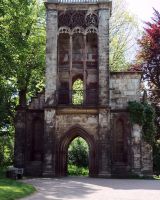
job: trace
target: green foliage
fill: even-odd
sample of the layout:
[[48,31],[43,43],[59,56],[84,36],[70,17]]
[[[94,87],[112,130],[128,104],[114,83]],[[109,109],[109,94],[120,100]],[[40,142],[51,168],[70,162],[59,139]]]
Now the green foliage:
[[69,164],[68,167],[68,175],[75,176],[88,176],[89,175],[89,171],[87,167],[77,167],[79,166]]
[[140,61],[143,74],[143,79],[148,85],[147,84],[149,91],[148,96],[147,96],[149,100],[155,108],[157,116],[156,117],[157,135],[160,139],[160,108],[159,104],[160,100],[160,53],[160,47],[159,43],[160,39],[160,13],[156,10],[154,8],[154,14],[151,21],[145,23],[145,26],[142,38],[138,41],[138,43],[140,47],[137,57]]
[[10,124],[13,124],[13,121],[15,113],[15,108],[17,104],[16,88],[15,87],[10,81],[5,79],[4,77],[0,75],[0,108],[0,135],[1,135],[2,129],[6,128],[10,126]]
[[84,97],[82,96],[84,95],[83,88],[83,81],[81,79],[77,79],[73,84],[73,86],[72,90],[73,88],[72,101],[74,105],[79,105],[83,104]]
[[128,102],[128,108],[130,115],[131,121],[134,123],[141,125],[144,123],[144,105],[138,102],[134,101],[130,102]]
[[0,36],[2,36],[0,42],[0,65],[3,77],[8,80],[9,78],[11,85],[16,85],[17,92],[24,91],[24,96],[29,92],[31,93],[35,90],[32,86],[36,87],[40,80],[43,80],[44,72],[45,38],[45,32],[43,20],[43,15],[42,8],[38,6],[38,1],[36,0],[27,1],[21,0],[16,0],[12,1],[6,0],[1,3],[1,7],[4,11],[4,14],[0,18],[1,25],[0,26]]
[[[45,47],[45,10],[43,5],[37,0],[4,0],[0,2],[0,98],[0,165],[10,163],[13,156],[13,149],[14,127],[15,109],[19,102],[26,103],[26,97],[28,101],[31,96],[35,95],[39,91],[43,89],[44,85]],[[4,145],[3,139],[2,139],[4,134],[6,138]]]
[[0,199],[3,200],[15,200],[19,198],[22,198],[26,196],[31,194],[31,193],[35,192],[35,188],[32,186],[24,183],[18,182],[14,180],[6,179],[0,179]]
[[84,139],[83,139],[79,137],[75,139],[74,139],[70,145],[68,151],[68,163],[72,165],[76,165],[78,167],[87,167],[88,165],[88,153],[89,151],[88,146]]
[[152,106],[147,103],[142,103],[134,101],[130,102],[128,102],[128,109],[130,114],[130,118],[132,122],[133,123],[138,124],[142,126],[143,134],[142,132],[144,140],[152,145],[154,144],[155,138],[155,131],[156,133],[155,124],[155,112]]
[[145,119],[143,127],[143,135],[144,139],[153,145],[153,144],[155,141],[156,128],[155,127],[155,111],[152,106],[146,103],[145,102],[144,107]]
[[4,135],[4,134],[0,136],[0,166],[5,166],[12,165],[14,153],[14,145],[13,134],[10,133],[13,133],[13,130],[9,130],[10,135]]
[[25,197],[25,196],[29,195],[34,192],[36,191],[34,187],[28,184],[23,183],[13,180],[5,178],[6,168],[4,167],[0,167],[0,200],[14,200]]
[[154,8],[154,16],[152,17],[152,21],[148,22],[145,23],[145,26],[144,31],[142,37],[138,42],[140,49],[137,56],[138,61],[141,63],[141,67],[143,74],[143,79],[147,84],[147,86],[149,90],[147,97],[154,107],[156,112],[155,120],[156,124],[156,129],[157,132],[155,136],[152,133],[152,129],[156,130],[153,127],[152,118],[155,115],[150,107],[145,110],[146,114],[146,124],[144,127],[144,132],[148,131],[147,132],[147,135],[145,135],[147,141],[150,138],[154,141],[153,146],[153,156],[154,170],[156,174],[160,174],[160,145],[159,141],[160,137],[160,106],[159,108],[160,97],[160,47],[159,43],[160,39],[160,13],[156,10]]
[[127,70],[129,66],[130,68],[130,63],[128,62],[133,59],[130,55],[134,55],[136,41],[135,38],[139,35],[138,24],[134,15],[128,10],[126,1],[124,0],[114,0],[113,3],[112,13],[110,21],[110,67],[112,71],[118,71]]

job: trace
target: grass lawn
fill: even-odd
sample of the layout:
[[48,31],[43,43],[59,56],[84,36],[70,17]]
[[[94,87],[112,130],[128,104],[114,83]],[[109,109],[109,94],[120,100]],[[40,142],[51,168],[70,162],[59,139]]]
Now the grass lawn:
[[153,177],[155,178],[153,179],[160,180],[160,175],[158,175]]
[[35,190],[36,189],[32,186],[24,183],[22,183],[18,181],[5,178],[3,172],[2,174],[2,170],[0,170],[1,171],[0,174],[0,200],[13,200],[24,197],[34,192]]

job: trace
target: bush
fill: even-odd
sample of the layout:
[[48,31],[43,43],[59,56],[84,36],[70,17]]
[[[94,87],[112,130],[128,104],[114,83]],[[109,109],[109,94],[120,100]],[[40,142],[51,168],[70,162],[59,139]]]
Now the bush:
[[130,116],[131,122],[135,124],[138,124],[142,126],[142,131],[143,129],[142,135],[144,140],[153,146],[155,141],[156,130],[155,123],[155,111],[151,105],[145,102],[146,103],[135,102],[137,101],[130,101],[132,102],[128,102],[128,108]]
[[68,175],[75,176],[88,176],[89,175],[89,171],[87,167],[86,168],[82,167],[77,167],[79,166],[69,164],[68,167]]
[[13,161],[14,151],[14,144],[13,138],[12,134],[11,136],[9,135],[5,136],[5,137],[0,135],[0,167],[9,166],[7,165],[12,165]]
[[88,165],[88,153],[89,151],[88,146],[84,139],[83,139],[79,137],[75,139],[74,139],[70,145],[68,151],[68,162],[70,165],[74,165],[78,167],[82,167],[86,168]]

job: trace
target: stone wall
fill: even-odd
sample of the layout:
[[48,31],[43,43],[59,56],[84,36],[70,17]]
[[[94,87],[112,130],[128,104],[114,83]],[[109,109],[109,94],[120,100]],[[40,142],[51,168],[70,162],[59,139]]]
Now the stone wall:
[[153,172],[153,154],[151,145],[150,145],[147,143],[143,141],[142,140],[141,147],[141,153],[142,151],[141,160],[141,173],[144,175],[150,175],[152,178]]
[[[114,173],[119,171],[119,175],[125,172],[132,175],[151,175],[153,167],[152,158],[152,149],[150,145],[143,141],[142,136],[142,127],[137,124],[131,124],[128,111],[127,112],[128,101],[140,101],[142,97],[141,94],[141,87],[140,83],[141,79],[141,72],[112,72],[110,79],[110,95],[111,117],[111,136],[114,142],[114,134],[118,135],[119,129],[116,122],[114,122],[117,117],[125,122],[124,127],[125,127],[124,132],[126,136],[128,147],[127,153],[128,161],[127,165],[120,163],[118,165],[113,162],[112,171]],[[115,150],[112,150],[113,155]]]
[[59,114],[57,115],[56,116],[56,134],[59,138],[63,136],[70,128],[74,126],[79,126],[84,128],[85,130],[96,138],[97,138],[98,130],[98,115],[88,114]]
[[113,72],[112,74],[111,72],[110,83],[110,103],[111,109],[126,109],[128,101],[135,101],[133,100],[139,101],[141,96],[140,89],[140,87],[141,73],[136,72]]
[[[121,111],[115,110],[117,111],[111,111],[110,126],[111,127],[110,131],[110,135],[111,139],[110,138],[111,144],[111,164],[112,162],[111,171],[113,176],[118,176],[122,177],[127,175],[130,173],[131,169],[131,162],[132,158],[131,153],[131,125],[129,117],[129,114],[125,111]],[[121,133],[122,135],[119,134]]]

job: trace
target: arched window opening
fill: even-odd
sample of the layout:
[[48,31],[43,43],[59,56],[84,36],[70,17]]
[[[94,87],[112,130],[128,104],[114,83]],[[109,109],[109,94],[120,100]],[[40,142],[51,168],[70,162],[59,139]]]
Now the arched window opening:
[[32,144],[31,159],[33,161],[42,161],[42,155],[43,149],[42,151],[43,143],[43,124],[40,119],[36,119],[34,122],[32,135]]
[[79,78],[75,80],[72,86],[72,104],[75,105],[82,105],[84,101],[84,94],[83,85],[83,81]]
[[[78,105],[85,106],[96,105],[98,101],[98,75],[97,71],[98,61],[98,38],[96,33],[89,32],[85,35],[83,31],[79,28],[73,30],[72,34],[68,33],[60,33],[58,39],[58,81],[59,85],[58,86],[58,90],[56,91],[56,95],[57,101],[59,105]],[[75,75],[78,78],[76,78],[80,80],[75,80]],[[74,76],[74,81],[72,80]]]
[[79,34],[75,33],[77,34],[73,34],[72,39],[72,44],[73,42],[72,49],[72,67],[74,68],[78,68],[83,69],[84,55],[84,51],[85,47],[84,42],[84,38],[83,34]]
[[91,34],[87,34],[86,40],[87,48],[86,46],[87,54],[87,60],[86,64],[88,69],[93,68],[97,68],[98,66],[98,43],[97,34],[93,33],[89,33]]
[[69,83],[66,81],[62,81],[64,82],[60,82],[60,88],[59,92],[58,103],[64,105],[68,105],[69,103]]
[[69,56],[70,50],[70,41],[69,43],[70,39],[69,34],[59,34],[58,43],[58,63],[59,69],[66,68],[70,69],[69,68],[69,65],[70,61],[68,60],[70,60]]
[[115,148],[114,155],[114,161],[117,162],[122,163],[126,163],[127,161],[127,155],[126,155],[127,153],[125,149],[126,149],[126,145],[124,131],[124,122],[121,120],[117,120],[116,125],[116,131],[114,141],[115,139],[114,144],[114,150]]
[[70,144],[68,148],[68,175],[86,176],[90,175],[89,174],[89,166],[88,168],[89,162],[89,147],[86,141],[81,137],[76,137]]

